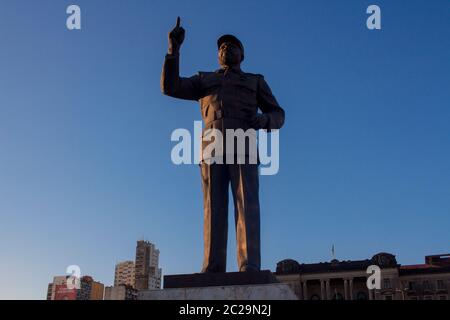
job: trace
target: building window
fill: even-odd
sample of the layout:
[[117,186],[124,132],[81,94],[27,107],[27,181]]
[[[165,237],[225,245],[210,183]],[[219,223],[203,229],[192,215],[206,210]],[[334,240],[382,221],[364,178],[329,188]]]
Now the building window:
[[416,296],[412,296],[411,295],[410,300],[418,300],[418,297]]
[[427,295],[428,296],[424,296],[424,300],[433,300],[433,296]]
[[315,295],[311,296],[310,300],[321,300],[319,296],[318,295]]
[[361,291],[357,293],[356,299],[359,300],[367,300],[367,294],[364,292]]
[[440,290],[445,290],[446,288],[445,289],[445,284],[443,280],[437,280],[437,289]]
[[344,300],[344,298],[342,294],[340,293],[336,293],[335,295],[334,293],[333,300]]
[[383,289],[391,289],[391,282],[390,278],[387,278],[383,279]]
[[384,298],[384,300],[393,300],[393,296],[391,295],[385,295]]
[[408,284],[408,289],[411,290],[416,290],[416,283],[414,281],[410,281]]
[[445,295],[440,295],[439,298],[439,300],[447,300],[447,296]]
[[426,290],[430,291],[431,289],[431,285],[429,281],[428,280],[424,280],[423,283],[423,289]]

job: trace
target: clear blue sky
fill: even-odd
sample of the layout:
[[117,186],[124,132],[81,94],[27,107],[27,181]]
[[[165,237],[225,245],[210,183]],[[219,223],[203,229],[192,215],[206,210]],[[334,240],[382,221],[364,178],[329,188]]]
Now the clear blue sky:
[[[394,253],[401,264],[421,263],[426,254],[450,252],[450,2],[446,0],[420,1],[157,1],[43,0],[39,2],[0,0],[0,298],[43,299],[52,276],[64,274],[67,265],[78,264],[83,272],[110,286],[116,261],[134,258],[135,241],[143,237],[154,242],[161,251],[160,259],[164,274],[199,272],[202,260],[202,199],[199,168],[195,165],[177,167],[170,162],[170,133],[177,128],[192,128],[194,120],[201,120],[196,102],[178,101],[161,95],[159,87],[160,72],[167,45],[167,35],[179,14],[187,33],[182,52],[182,75],[217,69],[215,40],[223,33],[235,33],[246,47],[245,71],[263,74],[286,113],[286,123],[281,133],[280,173],[261,178],[262,234],[262,267],[274,270],[278,261],[289,257],[305,263],[330,260],[332,243],[338,259],[365,259],[382,250]],[[82,8],[82,31],[66,30],[66,7],[74,2]],[[366,7],[372,3],[382,7],[382,31],[369,31],[366,27]],[[228,270],[236,270],[234,231],[230,229]]]

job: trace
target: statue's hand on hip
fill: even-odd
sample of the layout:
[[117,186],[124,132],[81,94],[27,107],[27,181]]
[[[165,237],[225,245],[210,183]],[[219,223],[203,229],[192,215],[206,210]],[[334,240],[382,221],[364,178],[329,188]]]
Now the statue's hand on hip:
[[256,130],[263,129],[267,129],[269,118],[266,114],[258,114],[250,123],[251,128],[255,129]]

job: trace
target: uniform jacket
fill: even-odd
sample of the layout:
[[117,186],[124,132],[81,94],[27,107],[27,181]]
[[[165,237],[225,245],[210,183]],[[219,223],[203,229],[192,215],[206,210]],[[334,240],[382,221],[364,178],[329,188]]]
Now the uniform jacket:
[[[176,98],[199,101],[204,126],[202,138],[207,130],[212,128],[220,130],[223,135],[225,144],[226,129],[241,129],[246,130],[251,128],[250,124],[257,115],[259,109],[268,116],[269,121],[266,127],[261,129],[280,129],[284,123],[285,113],[273,95],[263,76],[259,74],[246,73],[239,69],[220,69],[214,72],[201,72],[188,78],[179,76],[179,54],[166,54],[161,77],[161,90],[166,95]],[[202,150],[203,150],[210,141],[202,141]],[[246,145],[245,155],[249,157],[249,151]],[[231,152],[224,147],[223,153]],[[235,154],[240,152],[234,150]]]

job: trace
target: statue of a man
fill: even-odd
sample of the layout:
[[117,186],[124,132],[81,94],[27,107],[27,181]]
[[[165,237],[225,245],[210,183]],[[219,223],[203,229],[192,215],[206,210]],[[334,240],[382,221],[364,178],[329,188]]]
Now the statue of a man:
[[[225,137],[227,129],[257,130],[262,129],[279,129],[284,125],[285,112],[279,105],[262,75],[243,72],[240,66],[244,58],[244,46],[234,35],[224,35],[218,39],[218,60],[221,68],[213,72],[201,72],[189,78],[179,76],[179,51],[185,37],[185,31],[180,25],[180,20],[178,16],[176,27],[168,34],[169,46],[165,59],[161,77],[161,89],[164,94],[176,98],[199,101],[204,124],[203,137],[207,129],[218,129]],[[258,161],[233,162],[209,163],[203,157],[200,163],[204,201],[204,258],[202,272],[226,272],[226,264],[228,225],[228,203],[230,182],[234,199],[237,245],[237,255],[239,271],[259,271],[261,266],[260,247],[260,219]],[[245,156],[248,161],[251,156],[246,147]],[[225,148],[224,154],[236,151]],[[202,150],[206,142],[202,139]],[[258,114],[258,108],[263,112]]]

